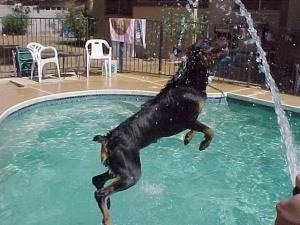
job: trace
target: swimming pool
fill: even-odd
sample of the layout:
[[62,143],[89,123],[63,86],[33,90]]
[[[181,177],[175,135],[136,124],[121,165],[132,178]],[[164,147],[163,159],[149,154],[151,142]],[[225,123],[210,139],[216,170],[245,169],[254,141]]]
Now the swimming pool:
[[[273,223],[275,212],[274,208],[277,201],[288,196],[291,189],[290,178],[280,148],[280,136],[275,114],[268,108],[251,105],[228,99],[227,101],[209,100],[199,119],[214,129],[215,136],[209,148],[201,153],[197,149],[202,137],[199,133],[187,147],[183,145],[183,133],[167,138],[162,139],[142,150],[141,155],[143,176],[136,186],[113,196],[111,212],[115,225],[147,225],[160,224],[167,225],[234,224],[265,225]],[[100,224],[101,216],[93,196],[94,188],[91,183],[91,177],[106,170],[99,162],[99,145],[91,141],[95,134],[104,134],[139,109],[139,105],[148,97],[142,96],[114,95],[99,95],[97,96],[85,96],[45,102],[28,107],[13,114],[2,122],[0,128],[0,219],[2,225],[35,225]],[[289,115],[295,137],[300,137],[300,117]],[[299,138],[294,141],[299,144]]]

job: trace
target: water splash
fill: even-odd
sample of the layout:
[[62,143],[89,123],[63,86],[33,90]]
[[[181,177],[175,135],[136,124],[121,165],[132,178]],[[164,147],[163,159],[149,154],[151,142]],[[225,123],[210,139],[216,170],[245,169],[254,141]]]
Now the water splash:
[[[176,56],[178,55],[178,51],[182,46],[182,42],[184,34],[187,28],[187,25],[186,18],[184,17],[181,18],[180,29],[179,36],[178,38],[176,47],[173,50],[174,55]],[[190,19],[194,21],[194,25],[195,24],[197,16],[197,10],[193,10],[193,9],[197,9],[199,2],[199,0],[188,0],[188,4],[186,4],[186,9],[188,12],[190,16]]]
[[250,13],[247,10],[241,0],[233,0],[240,8],[241,17],[242,16],[245,18],[248,25],[248,30],[252,38],[255,42],[257,49],[257,56],[256,60],[259,64],[259,71],[265,74],[266,84],[269,88],[272,95],[272,99],[274,103],[274,108],[277,115],[277,120],[280,130],[281,135],[282,149],[287,161],[288,166],[293,186],[295,181],[294,179],[297,173],[297,156],[293,141],[293,137],[291,131],[290,125],[284,110],[283,110],[280,97],[278,88],[274,80],[271,75],[270,68],[266,58],[266,54],[262,48],[261,41],[254,26],[253,20]]
[[187,26],[187,24],[185,20],[185,17],[182,17],[180,27],[180,32],[178,40],[177,47],[180,48],[182,47],[182,44],[183,36],[186,30]]
[[145,193],[152,195],[162,195],[164,190],[164,189],[161,185],[153,184],[146,182],[144,182],[141,187],[141,190]]

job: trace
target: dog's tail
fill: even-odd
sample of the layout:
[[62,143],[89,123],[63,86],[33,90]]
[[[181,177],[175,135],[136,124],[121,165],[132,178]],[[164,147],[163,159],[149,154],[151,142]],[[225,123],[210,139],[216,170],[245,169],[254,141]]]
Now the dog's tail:
[[94,135],[93,141],[101,143],[106,139],[106,136],[100,135],[96,135],[95,137]]

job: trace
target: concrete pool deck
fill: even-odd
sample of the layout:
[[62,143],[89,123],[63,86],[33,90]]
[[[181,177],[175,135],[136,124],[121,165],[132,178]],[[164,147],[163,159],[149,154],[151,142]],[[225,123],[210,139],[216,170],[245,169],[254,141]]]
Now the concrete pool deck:
[[[169,79],[169,77],[163,76],[156,76],[124,73],[120,73],[110,78],[100,75],[91,76],[88,80],[84,76],[76,77],[77,76],[63,78],[59,80],[55,78],[49,78],[45,79],[40,83],[30,80],[27,78],[6,78],[0,79],[0,115],[11,107],[28,100],[39,97],[54,94],[78,91],[80,91],[114,89],[131,90],[141,90],[158,92],[166,83]],[[256,86],[247,86],[236,84],[232,84],[228,82],[220,82],[214,80],[211,84],[214,88],[208,86],[207,91],[209,95],[217,95],[223,93],[231,97],[249,101],[255,103],[271,104],[271,95],[269,91]],[[300,113],[300,96],[281,94],[282,104],[288,109]]]

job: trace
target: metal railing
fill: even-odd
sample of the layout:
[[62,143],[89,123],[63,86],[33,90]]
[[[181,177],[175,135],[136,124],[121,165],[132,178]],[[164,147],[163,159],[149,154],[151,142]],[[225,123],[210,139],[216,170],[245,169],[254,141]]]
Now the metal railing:
[[[118,61],[118,66],[119,72],[128,72],[147,73],[168,76],[174,75],[178,65],[178,60],[172,54],[172,49],[178,43],[179,28],[170,29],[163,22],[147,20],[146,25],[146,49],[142,46],[111,42],[108,18],[101,20],[99,26],[99,21],[88,19],[84,24],[82,34],[80,38],[73,32],[65,28],[64,23],[64,19],[54,18],[29,18],[28,26],[23,34],[9,34],[3,33],[3,18],[0,18],[0,31],[2,31],[0,38],[0,77],[16,76],[12,51],[17,46],[26,47],[27,43],[32,42],[38,42],[45,45],[50,45],[56,47],[58,51],[71,52],[75,52],[82,55],[77,58],[73,56],[60,58],[60,65],[64,62],[64,66],[67,71],[73,70],[78,67],[83,74],[85,70],[85,55],[84,44],[87,39],[94,38],[103,38],[109,40],[113,48],[113,58]],[[233,80],[253,84],[264,85],[264,76],[259,74],[258,65],[256,61],[256,49],[255,44],[247,43],[248,38],[243,30],[244,28],[238,25],[223,25],[221,26],[209,24],[193,24],[190,26],[198,28],[184,33],[182,49],[187,47],[197,40],[210,37],[215,38],[219,36],[225,36],[229,39],[230,45],[230,62],[226,64],[216,72],[216,76],[221,80]],[[284,67],[294,63],[291,59],[297,58],[297,55],[287,58],[283,58],[278,49],[271,49],[267,53],[275,79],[286,80],[288,85],[279,85],[279,88],[286,91],[292,90],[295,78],[294,72]],[[100,64],[94,64],[93,67],[98,73],[100,69]],[[266,50],[268,50],[266,43]]]
[[[84,39],[78,39],[71,33],[64,32],[63,27],[63,20],[54,18],[29,18],[27,28],[25,32],[19,33],[13,32],[4,33],[3,22],[4,18],[0,18],[0,22],[2,33],[0,37],[0,77],[16,76],[12,50],[13,51],[16,46],[26,47],[29,42],[36,42],[40,43],[44,45],[50,45],[55,47],[58,51],[69,52],[75,52],[80,53],[84,56],[84,50],[81,43],[84,43]],[[84,57],[81,57],[79,61],[74,59],[74,57],[69,57],[65,58],[60,58],[60,64],[65,64],[67,69],[77,68],[79,62],[80,67],[84,67]]]

